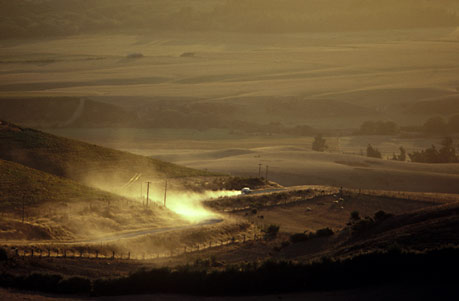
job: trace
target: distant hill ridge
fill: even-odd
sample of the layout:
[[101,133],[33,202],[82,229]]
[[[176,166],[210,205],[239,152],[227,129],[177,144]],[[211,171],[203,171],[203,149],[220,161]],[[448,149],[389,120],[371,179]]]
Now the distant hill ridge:
[[129,112],[118,106],[110,104],[77,97],[33,97],[31,98],[6,98],[0,99],[0,119],[7,119],[8,121],[33,127],[43,128],[70,127],[113,127],[117,128],[134,126],[139,124],[137,117],[135,113]]
[[408,0],[388,0],[384,1],[374,0],[285,0],[281,1],[267,0],[236,1],[212,0],[166,0],[158,1],[136,0],[129,1],[113,0],[94,0],[90,1],[72,0],[49,0],[45,1],[15,0],[0,0],[0,39],[49,37],[104,32],[152,32],[160,30],[252,32],[274,33],[285,32],[307,32],[404,28],[459,25],[458,10],[457,4],[449,0],[426,1]]

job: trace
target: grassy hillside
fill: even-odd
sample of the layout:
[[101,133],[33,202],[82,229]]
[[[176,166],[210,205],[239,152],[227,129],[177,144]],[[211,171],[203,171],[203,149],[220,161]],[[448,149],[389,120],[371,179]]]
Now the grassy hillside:
[[105,201],[109,200],[116,201],[120,201],[125,200],[125,198],[103,191],[88,187],[68,179],[56,176],[34,169],[9,161],[0,160],[0,212],[15,212],[22,209],[22,203],[24,202],[26,206],[38,207],[44,204],[72,203],[77,202]]
[[209,173],[145,157],[64,138],[62,138],[31,129],[24,128],[5,122],[0,123],[0,159],[11,161],[58,176],[66,177],[91,186],[111,190],[119,188],[134,181],[138,183],[148,180],[162,179],[166,177],[173,178],[210,175]]
[[68,179],[59,177],[12,162],[0,160],[0,240],[56,240],[82,238],[86,239],[115,232],[137,229],[178,225],[186,223],[178,216],[167,209],[154,206],[147,210],[139,203],[114,194],[88,187]]

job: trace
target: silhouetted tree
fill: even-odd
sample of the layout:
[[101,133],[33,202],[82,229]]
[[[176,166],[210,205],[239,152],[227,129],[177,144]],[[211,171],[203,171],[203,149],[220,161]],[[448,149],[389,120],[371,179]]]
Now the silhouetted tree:
[[370,144],[368,144],[366,152],[367,156],[367,157],[378,158],[382,158],[381,152],[377,149],[375,148]]
[[399,155],[393,154],[392,160],[399,161],[406,161],[406,150],[402,147],[400,147],[399,150],[400,150],[400,154]]
[[314,141],[312,145],[312,150],[316,151],[323,152],[328,149],[328,146],[326,145],[326,141],[327,140],[323,139],[322,135],[318,134],[314,139]]
[[453,144],[453,139],[450,137],[446,137],[441,141],[442,148],[439,149],[440,162],[445,163],[457,162],[458,160],[457,155],[456,157],[456,152],[455,148]]
[[358,211],[352,211],[350,214],[350,220],[353,221],[357,221],[361,219],[360,215]]

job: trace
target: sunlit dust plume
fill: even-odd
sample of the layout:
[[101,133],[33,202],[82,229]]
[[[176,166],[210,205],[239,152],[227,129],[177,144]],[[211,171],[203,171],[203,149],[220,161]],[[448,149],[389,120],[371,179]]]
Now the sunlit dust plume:
[[[206,191],[201,193],[184,191],[176,191],[172,190],[167,193],[166,200],[166,207],[191,222],[200,222],[205,220],[220,217],[217,213],[211,211],[203,206],[201,202],[207,200],[223,197],[239,195],[241,191]],[[151,194],[151,201],[158,205],[164,205],[164,195],[155,193]]]

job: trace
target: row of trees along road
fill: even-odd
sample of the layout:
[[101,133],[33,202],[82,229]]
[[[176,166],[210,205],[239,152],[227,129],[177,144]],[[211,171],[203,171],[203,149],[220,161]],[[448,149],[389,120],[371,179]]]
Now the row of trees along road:
[[[459,158],[456,151],[452,137],[446,137],[440,143],[441,147],[437,148],[434,144],[429,148],[422,150],[413,152],[408,154],[410,161],[422,163],[455,163],[459,162]],[[312,144],[312,150],[320,152],[325,152],[328,148],[326,141],[321,135],[316,135]],[[366,151],[366,156],[374,158],[382,158],[381,152],[370,144],[368,144]],[[393,154],[392,160],[401,161],[406,161],[407,157],[407,153],[404,147],[399,148],[400,154]]]

